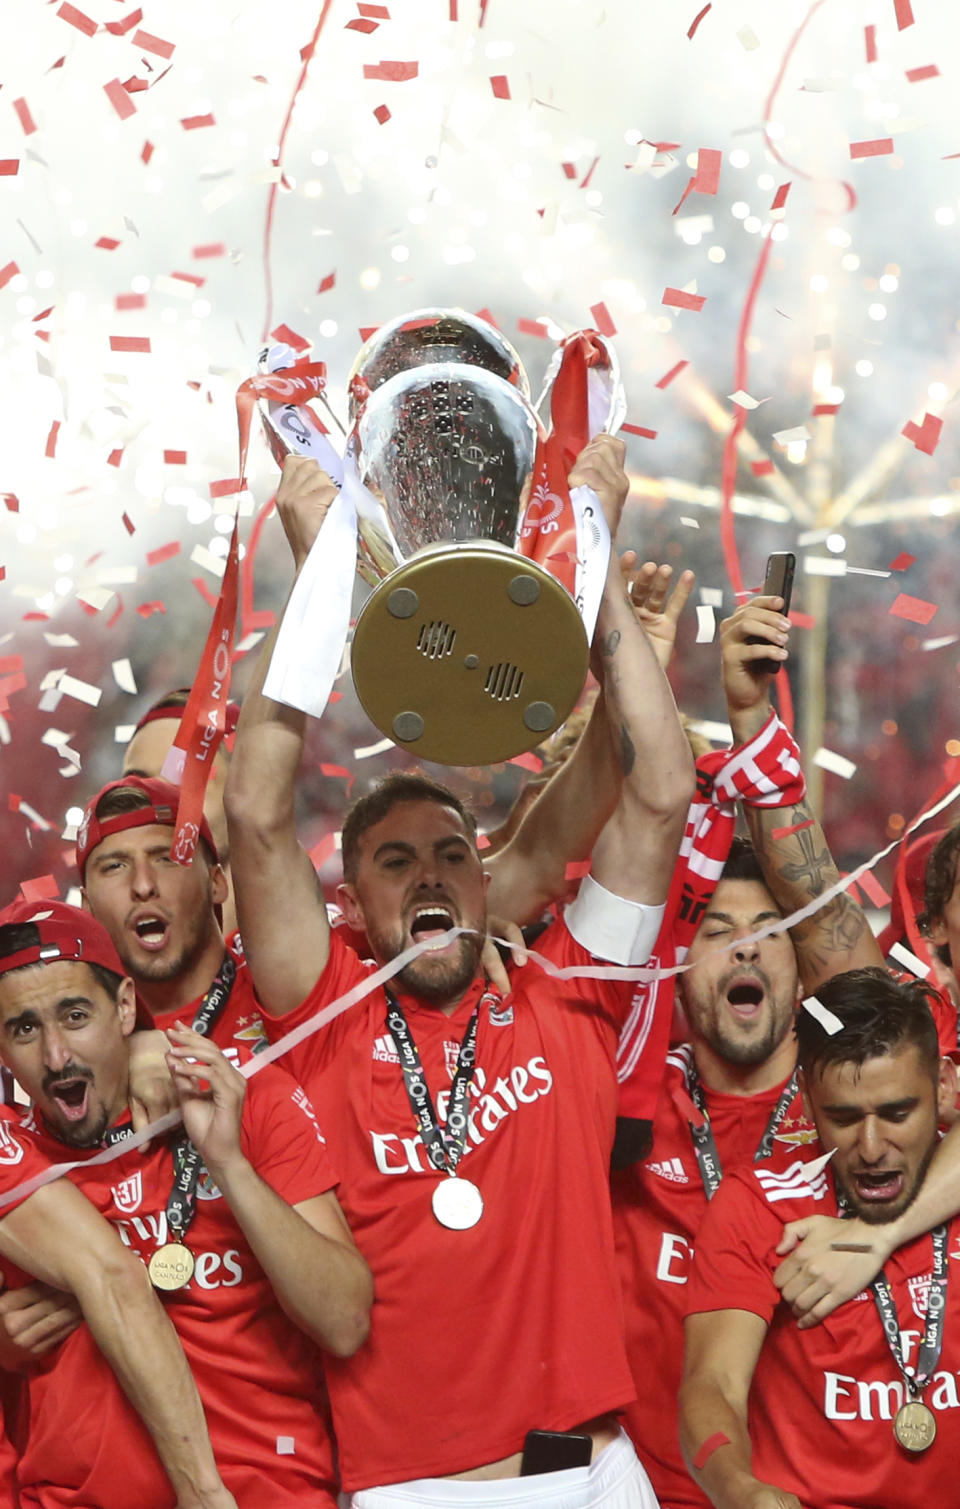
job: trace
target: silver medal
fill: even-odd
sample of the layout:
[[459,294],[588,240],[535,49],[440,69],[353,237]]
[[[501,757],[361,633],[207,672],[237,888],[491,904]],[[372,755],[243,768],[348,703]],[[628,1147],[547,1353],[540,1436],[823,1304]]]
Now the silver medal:
[[435,1186],[432,1197],[432,1206],[435,1217],[444,1226],[453,1230],[463,1230],[475,1226],[483,1214],[483,1201],[479,1189],[470,1181],[457,1177],[447,1177]]

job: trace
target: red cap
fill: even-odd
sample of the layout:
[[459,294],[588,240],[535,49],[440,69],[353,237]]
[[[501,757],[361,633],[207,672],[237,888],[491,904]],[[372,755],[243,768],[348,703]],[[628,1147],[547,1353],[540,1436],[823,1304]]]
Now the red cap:
[[[941,829],[925,833],[908,845],[905,860],[905,876],[907,889],[915,918],[924,911],[925,877],[928,860],[933,850],[947,830]],[[888,954],[893,945],[907,938],[907,933],[899,887],[894,885],[891,900],[890,920],[887,926],[878,936],[877,941],[884,955]]]
[[63,960],[99,964],[124,979],[128,974],[106,928],[84,909],[57,900],[31,901],[19,899],[0,912],[0,926],[29,923],[35,927],[39,936],[37,944],[0,958],[0,975],[21,966]]
[[[84,878],[86,862],[93,850],[106,838],[116,833],[137,827],[157,824],[175,827],[180,795],[180,788],[158,777],[145,777],[130,775],[105,785],[88,804],[78,831],[76,846],[76,861],[82,882]],[[96,809],[101,799],[107,792],[122,787],[139,789],[149,798],[149,805],[103,819],[97,819]],[[198,836],[207,846],[214,863],[219,863],[218,851],[206,818],[202,816]]]
[[[172,705],[162,705],[153,707],[143,714],[135,726],[136,733],[152,721],[165,720],[181,722],[186,706]],[[229,699],[225,705],[224,740],[231,740],[235,734],[240,714],[240,705]]]

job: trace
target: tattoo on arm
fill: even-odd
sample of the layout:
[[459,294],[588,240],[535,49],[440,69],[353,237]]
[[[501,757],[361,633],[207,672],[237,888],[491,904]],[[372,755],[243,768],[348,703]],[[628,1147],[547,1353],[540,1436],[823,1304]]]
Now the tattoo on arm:
[[626,778],[631,774],[635,763],[635,747],[625,724],[621,724],[620,733],[619,758],[623,774]]
[[602,640],[600,648],[601,654],[604,658],[610,658],[615,654],[621,639],[621,634],[619,630],[614,629]]

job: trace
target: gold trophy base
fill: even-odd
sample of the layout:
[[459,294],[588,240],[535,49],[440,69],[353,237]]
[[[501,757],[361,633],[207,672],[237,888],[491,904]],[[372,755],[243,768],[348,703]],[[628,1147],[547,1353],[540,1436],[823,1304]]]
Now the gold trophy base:
[[352,648],[352,673],[358,696],[369,718],[383,733],[424,760],[456,766],[493,764],[532,749],[563,723],[574,707],[585,683],[589,649],[582,620],[572,597],[543,568],[493,541],[428,545],[382,581],[367,601],[357,621]]

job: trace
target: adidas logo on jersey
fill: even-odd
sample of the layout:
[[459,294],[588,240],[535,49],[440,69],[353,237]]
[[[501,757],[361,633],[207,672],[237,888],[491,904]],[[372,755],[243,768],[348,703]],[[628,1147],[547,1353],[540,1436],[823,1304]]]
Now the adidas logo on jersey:
[[753,1172],[761,1187],[768,1203],[806,1196],[818,1200],[822,1199],[828,1194],[828,1183],[824,1170],[827,1158],[808,1161],[796,1160],[786,1171],[778,1173],[764,1168],[760,1165],[754,1167]]
[[372,1056],[373,1060],[386,1063],[399,1064],[400,1060],[391,1034],[386,1034],[374,1040]]
[[682,1161],[678,1158],[674,1157],[661,1161],[654,1161],[644,1165],[645,1169],[671,1182],[683,1184],[690,1184],[690,1179],[684,1168]]

